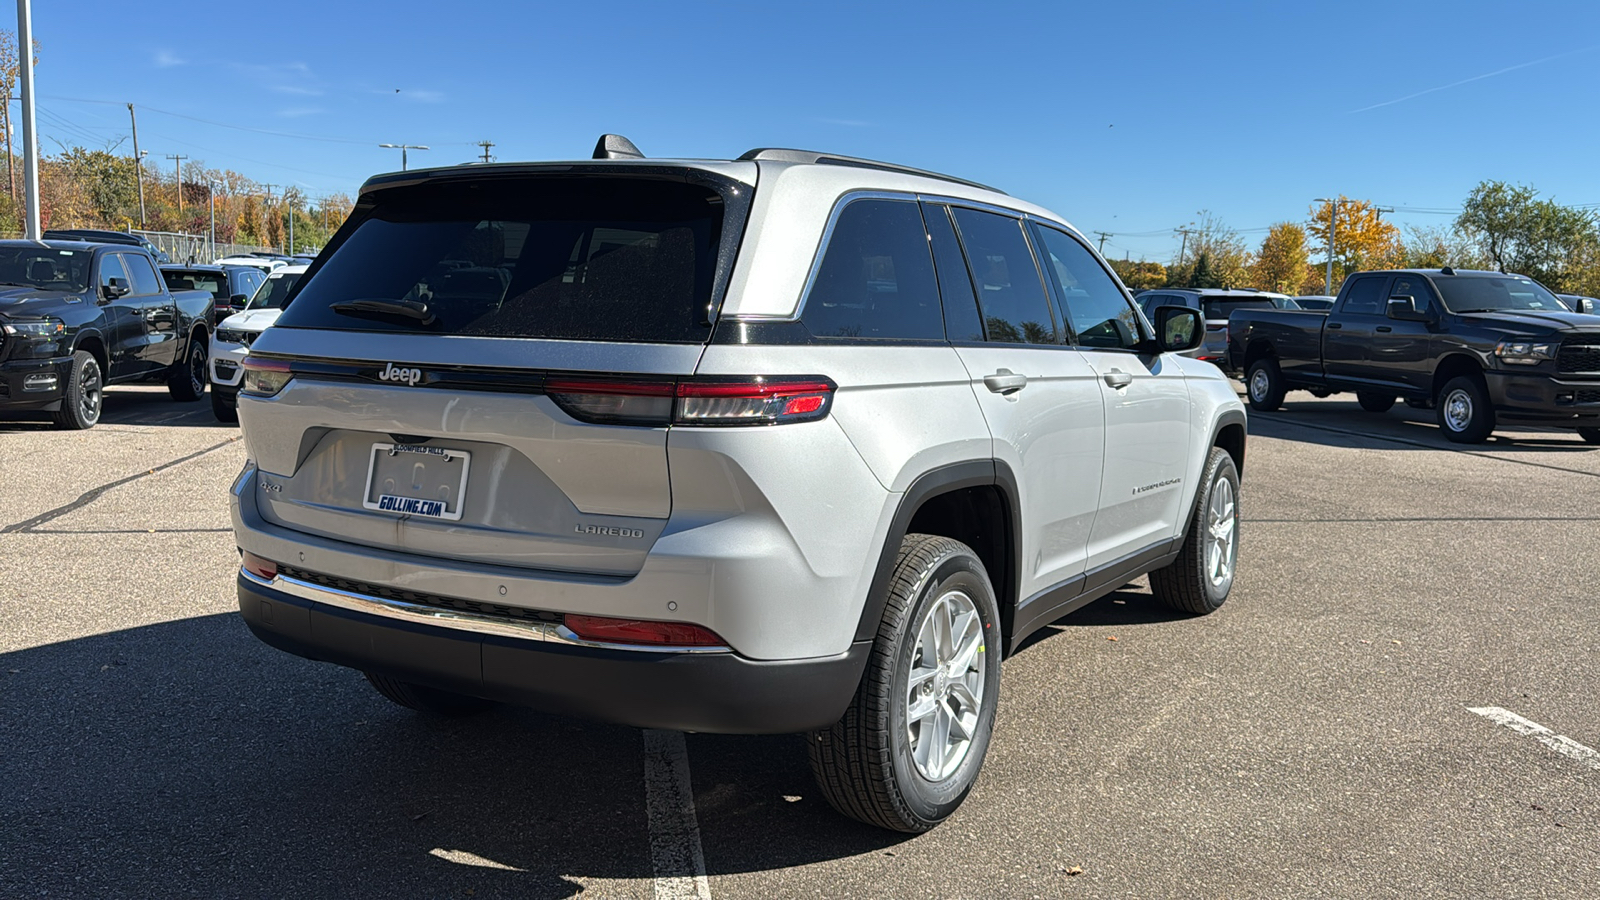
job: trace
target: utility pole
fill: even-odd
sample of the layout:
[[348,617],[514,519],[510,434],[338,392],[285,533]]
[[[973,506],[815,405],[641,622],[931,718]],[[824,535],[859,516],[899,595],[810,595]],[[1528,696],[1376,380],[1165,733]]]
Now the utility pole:
[[402,170],[405,171],[408,165],[407,152],[410,149],[429,150],[429,146],[423,145],[395,144],[390,143],[384,143],[379,145],[381,148],[402,149]]
[[287,240],[287,253],[292,256],[294,253],[294,229],[295,207],[295,197],[289,193],[286,187],[285,197],[288,217]]
[[1185,256],[1187,239],[1188,235],[1194,232],[1187,229],[1178,229],[1176,230],[1182,237],[1182,242],[1180,248],[1180,254],[1178,259],[1177,266],[1181,268]]
[[482,159],[485,164],[491,162],[490,149],[495,145],[492,141],[486,140],[482,140],[475,144],[483,148]]
[[133,150],[136,166],[136,179],[138,191],[141,230],[146,229],[146,211],[144,190],[142,180],[142,160],[145,154],[140,152],[138,146],[136,117],[134,104],[128,102],[127,107],[130,113],[130,119],[132,127]]
[[1325,279],[1325,294],[1332,295],[1332,283],[1337,217],[1337,209],[1343,197],[1337,198],[1314,198],[1314,202],[1325,202],[1330,204],[1330,223],[1327,252],[1327,259]]
[[190,157],[174,154],[172,155],[167,155],[166,158],[175,162],[177,178],[177,189],[178,209],[181,215],[183,208],[182,183],[181,161]]
[[1103,250],[1106,239],[1112,236],[1116,236],[1113,234],[1107,233],[1100,231],[1093,232],[1098,235],[1100,239],[1099,242],[1099,251],[1103,257]]
[[30,240],[39,240],[41,236],[41,220],[39,174],[39,155],[35,116],[35,97],[33,72],[31,0],[18,0],[18,49],[22,107],[24,151],[24,178],[27,215],[25,237]]
[[208,202],[210,221],[209,241],[210,245],[210,255],[213,260],[217,259],[216,252],[216,237],[215,196],[216,182],[208,180]]

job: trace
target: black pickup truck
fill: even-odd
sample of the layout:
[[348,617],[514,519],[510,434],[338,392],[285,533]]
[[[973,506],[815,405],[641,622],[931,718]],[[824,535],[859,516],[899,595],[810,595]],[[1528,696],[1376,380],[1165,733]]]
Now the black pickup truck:
[[206,291],[168,291],[149,253],[137,246],[49,240],[37,241],[0,240],[0,416],[14,411],[49,412],[60,429],[86,429],[100,418],[103,386],[116,383],[165,382],[176,401],[200,400],[207,382],[208,322],[214,298]]
[[1255,409],[1276,410],[1288,390],[1305,389],[1319,396],[1354,390],[1363,409],[1386,412],[1400,397],[1413,407],[1434,408],[1442,431],[1455,443],[1486,441],[1499,420],[1573,428],[1589,443],[1600,443],[1600,316],[1570,312],[1550,291],[1527,277],[1493,272],[1446,269],[1357,272],[1347,278],[1329,312],[1251,309],[1234,312],[1229,323],[1229,361],[1244,371],[1249,402]]

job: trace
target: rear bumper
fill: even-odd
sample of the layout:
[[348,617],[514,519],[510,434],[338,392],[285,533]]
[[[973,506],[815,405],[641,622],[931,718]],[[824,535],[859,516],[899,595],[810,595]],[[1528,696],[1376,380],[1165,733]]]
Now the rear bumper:
[[576,646],[371,615],[290,594],[241,571],[237,580],[240,613],[253,633],[268,645],[310,659],[330,662],[442,689],[530,707],[541,711],[635,726],[701,732],[769,734],[799,732],[826,727],[839,720],[857,689],[872,644],[856,641],[846,653],[824,658],[772,661],[753,660],[731,652],[659,652]]
[[1559,425],[1600,425],[1600,381],[1566,381],[1546,375],[1498,371],[1486,372],[1486,382],[1492,403],[1501,417]]
[[14,360],[0,364],[0,409],[21,411],[57,408],[62,397],[71,371],[72,357]]

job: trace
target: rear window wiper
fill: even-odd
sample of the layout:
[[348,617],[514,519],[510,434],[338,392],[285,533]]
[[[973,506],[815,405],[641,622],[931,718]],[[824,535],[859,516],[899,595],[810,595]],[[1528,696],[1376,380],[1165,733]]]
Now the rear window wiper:
[[421,301],[380,299],[372,298],[337,302],[328,307],[334,312],[347,315],[373,315],[399,317],[414,320],[423,325],[432,325],[436,320],[426,303]]

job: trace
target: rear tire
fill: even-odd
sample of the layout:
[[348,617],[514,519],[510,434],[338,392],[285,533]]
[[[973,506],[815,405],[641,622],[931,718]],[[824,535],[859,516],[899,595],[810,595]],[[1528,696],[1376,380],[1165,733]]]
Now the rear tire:
[[1450,441],[1458,443],[1481,443],[1489,437],[1495,426],[1495,415],[1482,376],[1457,376],[1447,382],[1439,393],[1436,406],[1438,424]]
[[1280,408],[1286,392],[1284,382],[1278,362],[1270,357],[1257,360],[1248,367],[1246,378],[1247,395],[1252,408],[1261,411],[1273,411]]
[[168,385],[170,394],[176,402],[192,402],[200,399],[204,393],[208,379],[208,360],[207,339],[202,330],[190,338],[188,352],[182,364],[170,376]]
[[1364,391],[1357,394],[1357,398],[1360,405],[1364,410],[1375,413],[1385,413],[1394,406],[1397,399],[1395,395]]
[[1600,427],[1578,427],[1576,430],[1578,434],[1586,443],[1593,444],[1600,444]]
[[857,694],[839,723],[808,735],[810,763],[822,796],[842,815],[885,829],[908,833],[926,832],[950,816],[966,798],[979,773],[990,739],[999,691],[1001,640],[998,606],[983,564],[967,545],[945,537],[911,534],[902,541],[874,645]]
[[73,355],[59,409],[53,415],[53,421],[57,428],[64,430],[82,430],[90,428],[97,423],[101,415],[103,400],[103,380],[98,361],[88,351],[78,350]]
[[213,387],[211,393],[211,405],[215,418],[220,422],[235,425],[238,421],[238,414],[236,400],[231,402],[223,396],[221,391]]
[[495,705],[493,701],[428,687],[365,671],[365,676],[369,682],[382,696],[399,705],[426,714],[454,717],[468,715],[484,711]]
[[1236,567],[1239,524],[1240,478],[1232,458],[1224,449],[1213,447],[1206,463],[1185,537],[1178,558],[1167,566],[1149,573],[1150,588],[1156,599],[1171,609],[1196,615],[1210,614],[1222,606],[1230,593]]

